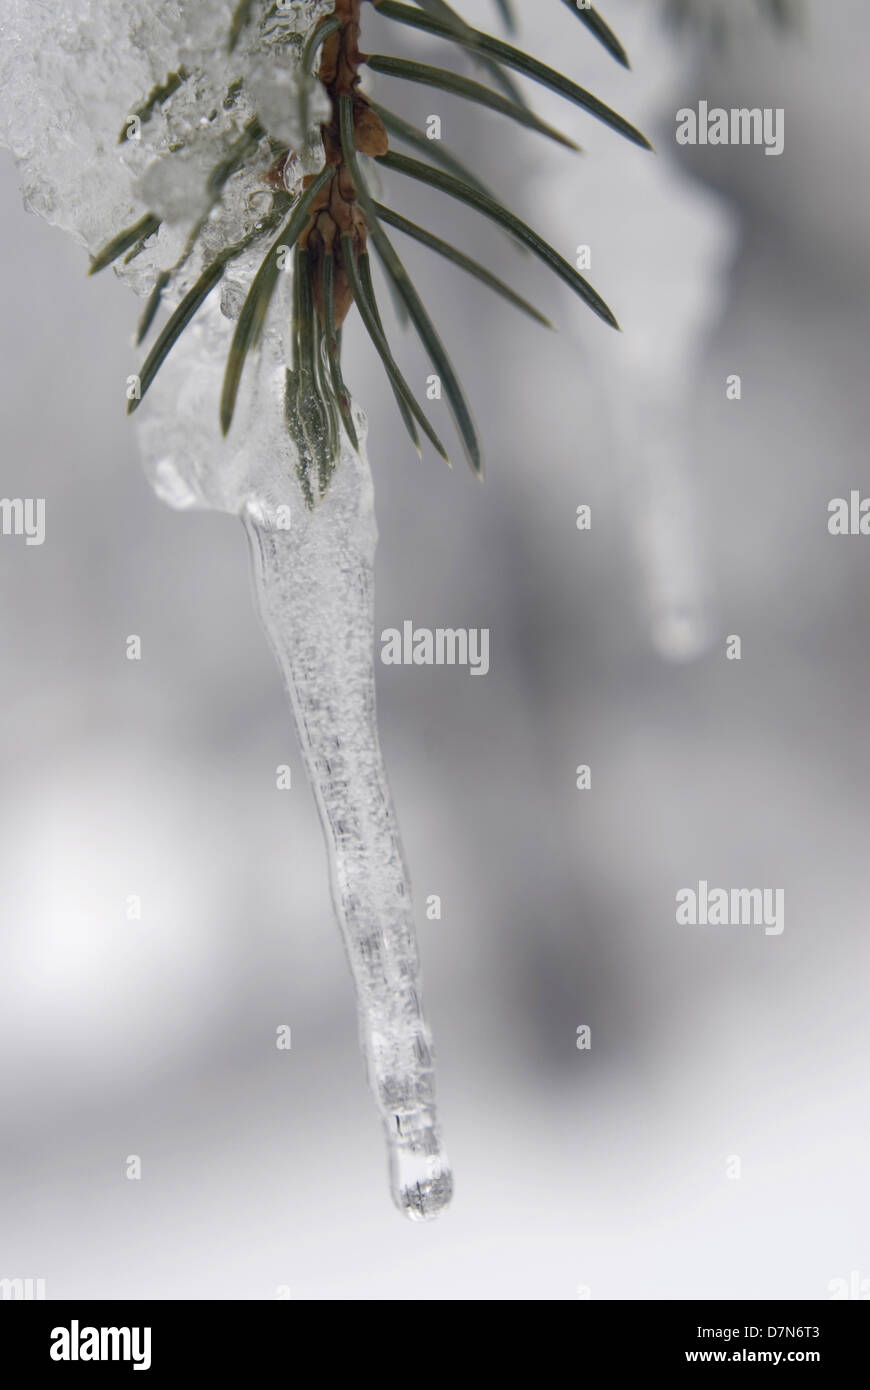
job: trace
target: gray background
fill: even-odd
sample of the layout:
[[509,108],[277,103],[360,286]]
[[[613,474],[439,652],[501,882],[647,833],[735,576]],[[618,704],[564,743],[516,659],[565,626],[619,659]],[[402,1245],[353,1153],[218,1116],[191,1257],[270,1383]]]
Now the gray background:
[[[786,148],[779,160],[752,149],[673,151],[673,115],[651,131],[668,159],[722,192],[742,231],[724,313],[696,360],[683,403],[714,641],[695,663],[665,663],[651,647],[633,549],[632,491],[618,486],[595,360],[603,331],[577,302],[462,215],[438,224],[521,279],[564,326],[552,339],[426,256],[407,253],[474,399],[489,458],[486,487],[404,449],[389,393],[357,330],[350,330],[347,375],[368,412],[379,516],[378,625],[490,626],[493,668],[484,680],[456,670],[379,669],[381,731],[417,897],[428,1010],[437,1036],[444,1126],[458,1181],[454,1206],[430,1227],[406,1225],[388,1204],[382,1145],[358,1056],[351,986],[330,909],[323,844],[276,672],[252,608],[243,531],[231,517],[172,513],[149,493],[122,408],[136,302],[109,276],[86,281],[84,252],[21,210],[12,159],[2,157],[1,495],[47,498],[45,546],[1,539],[0,1106],[0,1277],[45,1277],[48,1296],[272,1298],[283,1285],[298,1299],[489,1299],[827,1297],[832,1279],[870,1276],[867,1212],[867,725],[870,541],[827,536],[828,499],[870,486],[868,419],[866,6],[841,0],[798,41],[757,36],[683,80],[679,101],[785,106]],[[547,222],[524,174],[568,179],[579,217],[618,142],[577,113],[562,120],[590,148],[583,164],[429,95],[407,95],[406,112],[457,111],[458,146],[529,221]],[[786,933],[676,927],[673,893],[698,881],[786,889]],[[637,119],[645,53],[633,51],[636,79],[620,74],[555,4],[552,37],[528,41]],[[605,290],[629,330],[640,267],[609,263]],[[606,212],[615,228],[641,216],[622,149],[627,185]],[[403,188],[400,205],[422,216],[432,200]],[[724,380],[741,371],[745,400],[725,402]],[[593,791],[574,791],[577,763],[593,765]],[[574,530],[577,503],[593,505],[592,533]],[[725,662],[724,637],[742,635],[743,662]],[[275,766],[292,764],[293,792],[275,791]],[[443,896],[443,921],[424,921],[427,894]],[[142,635],[143,661],[125,660],[127,634]],[[143,896],[142,922],[124,919],[129,893]],[[279,1023],[293,1027],[292,1052],[274,1049]],[[142,1181],[125,1180],[125,1157],[142,1155]],[[575,1029],[592,1025],[592,1052],[575,1049]],[[426,368],[407,343],[402,355],[419,382]],[[741,1180],[726,1177],[729,1155],[742,1158]],[[607,11],[631,29],[628,3]]]

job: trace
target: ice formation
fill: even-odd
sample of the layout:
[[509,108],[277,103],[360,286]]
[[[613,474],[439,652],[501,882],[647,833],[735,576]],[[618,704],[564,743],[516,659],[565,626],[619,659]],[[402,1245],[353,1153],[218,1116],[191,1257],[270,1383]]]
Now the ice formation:
[[[225,440],[218,427],[218,398],[232,320],[267,243],[259,242],[229,266],[220,287],[176,344],[136,422],[145,466],[157,493],[172,506],[214,508],[240,515],[250,542],[260,613],[288,689],[302,751],[327,838],[333,895],[357,992],[361,1038],[368,1077],[387,1136],[393,1200],[412,1220],[433,1217],[450,1199],[453,1182],[436,1124],[432,1041],[422,1010],[411,891],[378,741],[374,682],[373,565],[377,535],[363,413],[353,409],[361,450],[354,452],[345,436],[327,496],[307,507],[297,480],[298,453],[285,425],[283,392],[288,346],[285,339],[291,276],[282,275],[271,323],[255,362],[249,363],[232,430]],[[234,5],[209,0],[187,5],[168,0],[61,0],[46,9],[27,0],[5,0],[0,52],[0,137],[18,156],[27,206],[81,240],[92,255],[116,233],[155,208],[164,221],[118,272],[140,294],[149,294],[162,272],[184,258],[169,303],[190,287],[208,257],[254,231],[263,212],[264,179],[277,142],[298,140],[295,163],[283,180],[291,188],[318,166],[319,136],[304,137],[299,119],[318,120],[317,91],[303,92],[307,107],[289,100],[300,95],[297,67],[302,39],[313,21],[333,8],[329,0],[285,0],[247,25],[231,57],[225,41]],[[215,200],[203,193],[210,170],[240,147],[246,158]],[[136,106],[179,71],[185,76],[143,119]],[[268,132],[244,143],[255,113]],[[189,255],[190,226],[199,221],[200,237]]]
[[452,1180],[436,1125],[432,1041],[421,1011],[419,969],[410,888],[378,742],[373,669],[373,562],[376,537],[371,481],[367,463],[346,446],[325,501],[312,512],[300,509],[300,523],[288,531],[271,526],[254,498],[244,513],[254,561],[261,614],[290,693],[298,734],[330,848],[333,896],[357,990],[362,1043],[370,1082],[386,1130],[394,1201],[412,1217],[431,1217],[450,1199]]
[[284,345],[277,332],[266,344],[228,440],[220,436],[215,405],[223,372],[225,343],[216,302],[180,341],[167,368],[169,386],[144,409],[138,431],[146,469],[158,494],[174,507],[211,507],[240,514],[250,541],[259,611],[290,696],[298,737],[328,844],[333,898],[357,992],[361,1041],[369,1080],[386,1133],[394,1202],[414,1220],[433,1216],[449,1201],[453,1182],[436,1126],[432,1040],[422,1010],[411,891],[378,739],[374,671],[374,558],[377,536],[364,414],[354,408],[359,453],[345,441],[327,496],[312,509],[306,505],[297,478],[297,449],[283,424]]

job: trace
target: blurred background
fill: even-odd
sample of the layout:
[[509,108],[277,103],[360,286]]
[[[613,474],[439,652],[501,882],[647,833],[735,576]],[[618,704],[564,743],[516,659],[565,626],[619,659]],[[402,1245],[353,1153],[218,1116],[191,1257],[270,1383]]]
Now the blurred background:
[[[802,32],[785,38],[745,9],[724,53],[667,37],[647,0],[609,0],[604,12],[629,45],[634,73],[622,73],[562,6],[537,4],[520,40],[643,126],[659,151],[648,156],[541,91],[529,95],[587,149],[579,158],[422,88],[396,94],[406,116],[443,115],[445,139],[566,256],[589,244],[592,279],[624,324],[621,339],[474,216],[393,178],[387,199],[511,277],[560,323],[551,336],[418,247],[401,246],[475,402],[487,454],[487,483],[409,452],[379,366],[352,324],[345,375],[368,414],[379,519],[378,625],[490,627],[492,668],[484,681],[458,668],[378,668],[381,735],[417,896],[427,1007],[438,1045],[441,1114],[458,1185],[452,1207],[432,1226],[407,1225],[389,1205],[382,1140],[358,1055],[353,993],[329,899],[325,851],[280,682],[253,609],[243,529],[230,516],[172,513],[149,492],[122,407],[137,303],[110,275],[87,281],[85,252],[21,209],[12,157],[2,154],[1,496],[46,498],[46,543],[0,540],[0,1114],[0,1278],[44,1277],[47,1297],[382,1299],[828,1298],[834,1279],[870,1279],[868,1212],[867,812],[870,540],[828,536],[828,500],[870,490],[867,430],[869,144],[862,0],[810,7]],[[773,159],[757,148],[677,148],[673,113],[698,103],[785,108],[785,153]],[[675,926],[674,893],[698,884],[785,889],[785,932]],[[407,337],[400,357],[422,392],[428,368]],[[466,16],[494,29],[495,6],[466,0]],[[411,38],[403,49],[435,61],[433,44]],[[275,768],[291,765],[293,790],[276,790]],[[425,920],[427,895],[441,895],[442,920]],[[592,790],[576,791],[577,765],[592,767]],[[292,1027],[292,1051],[275,1049],[278,1025]],[[577,532],[578,505],[592,506],[592,530]],[[142,660],[126,660],[127,635],[141,636]],[[742,637],[742,661],[725,660],[730,634]],[[742,376],[742,401],[725,399],[731,373]],[[142,1180],[127,1180],[128,1155],[141,1156]],[[576,1048],[579,1026],[591,1027],[591,1051]]]

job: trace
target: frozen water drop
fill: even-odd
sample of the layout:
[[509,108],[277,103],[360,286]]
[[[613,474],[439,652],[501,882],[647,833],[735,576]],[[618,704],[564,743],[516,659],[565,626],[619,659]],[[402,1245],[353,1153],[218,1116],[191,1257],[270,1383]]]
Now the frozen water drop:
[[451,1201],[453,1194],[453,1180],[452,1173],[443,1154],[424,1158],[412,1152],[399,1151],[391,1164],[391,1183],[394,1203],[411,1221],[425,1221],[434,1219]]

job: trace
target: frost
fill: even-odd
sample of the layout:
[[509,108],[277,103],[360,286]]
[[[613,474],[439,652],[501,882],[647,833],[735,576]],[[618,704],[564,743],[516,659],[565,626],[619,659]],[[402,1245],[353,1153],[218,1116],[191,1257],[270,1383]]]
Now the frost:
[[[246,370],[231,432],[224,440],[218,425],[218,401],[231,328],[264,249],[261,241],[231,263],[223,282],[178,340],[135,420],[146,472],[158,496],[175,508],[213,508],[241,516],[249,539],[261,616],[284,678],[328,847],[333,896],[357,992],[362,1047],[370,1083],[386,1134],[394,1201],[413,1220],[434,1216],[450,1199],[453,1183],[436,1124],[432,1040],[424,1020],[410,886],[378,741],[374,682],[373,567],[377,534],[362,412],[354,410],[361,451],[353,452],[345,435],[327,496],[308,508],[299,485],[300,457],[286,426],[284,402],[291,275],[281,275],[269,328]],[[92,254],[151,210],[164,222],[117,272],[140,294],[150,293],[162,271],[184,262],[171,290],[177,300],[209,258],[254,229],[270,195],[263,178],[283,144],[297,147],[277,173],[291,192],[322,163],[317,90],[299,80],[300,47],[312,22],[333,8],[329,0],[292,0],[255,10],[231,56],[226,41],[234,5],[208,0],[186,5],[172,0],[7,0],[0,49],[0,137],[18,157],[27,206],[80,240]],[[208,175],[242,148],[244,155],[215,198],[208,192]],[[194,254],[188,254],[192,229],[198,232]],[[249,134],[255,115],[263,129]]]

